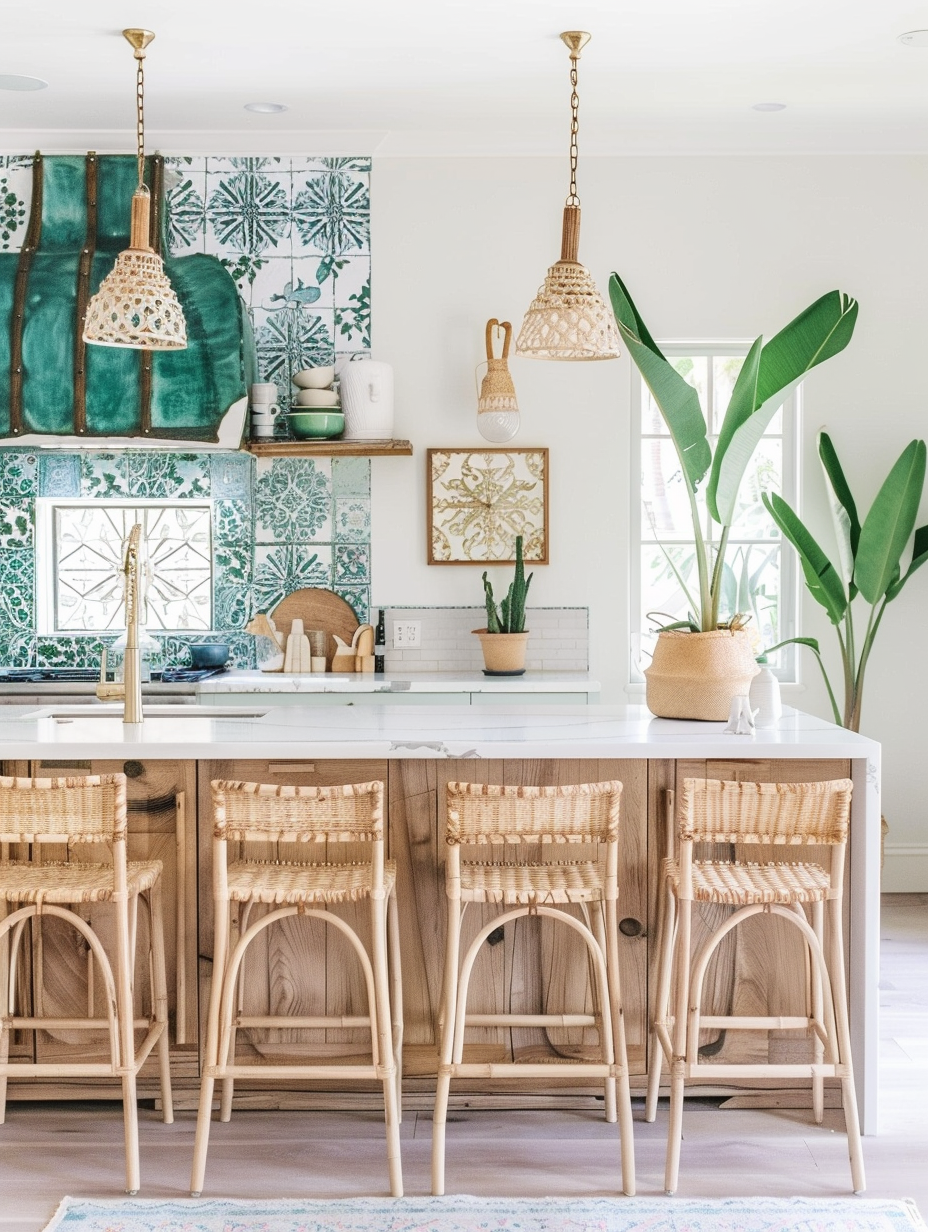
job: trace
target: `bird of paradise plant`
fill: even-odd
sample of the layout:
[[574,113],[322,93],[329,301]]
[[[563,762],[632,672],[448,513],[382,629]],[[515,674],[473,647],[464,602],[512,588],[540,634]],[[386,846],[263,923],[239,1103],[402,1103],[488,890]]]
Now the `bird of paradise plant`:
[[[610,281],[610,295],[619,330],[667,426],[678,457],[691,509],[699,590],[690,619],[680,623],[694,632],[709,632],[718,628],[722,595],[726,588],[726,555],[730,530],[736,514],[739,487],[760,439],[778,409],[801,380],[812,369],[842,351],[852,338],[858,311],[856,300],[836,290],[819,298],[765,344],[759,336],[749,350],[733,388],[713,455],[708,439],[708,427],[695,390],[669,362],[657,346],[621,279],[613,272]],[[706,542],[697,505],[697,490],[707,476],[706,503],[710,516],[721,528],[715,549]]]

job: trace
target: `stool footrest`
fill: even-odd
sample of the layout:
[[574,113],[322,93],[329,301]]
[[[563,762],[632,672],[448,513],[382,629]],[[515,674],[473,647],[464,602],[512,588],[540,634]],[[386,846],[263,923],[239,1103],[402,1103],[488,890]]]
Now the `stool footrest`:
[[730,1030],[781,1030],[808,1029],[814,1025],[813,1020],[807,1016],[736,1016],[700,1015],[699,1022],[700,1028],[714,1028]]
[[594,1078],[608,1078],[618,1076],[624,1072],[623,1067],[605,1063],[573,1062],[568,1059],[559,1058],[549,1063],[514,1062],[486,1063],[453,1063],[447,1068],[452,1078],[464,1077],[475,1078],[519,1077],[530,1078],[548,1077],[556,1070],[570,1070],[572,1076]]
[[597,1016],[585,1014],[501,1014],[466,1014],[465,1019],[465,1027],[484,1027],[503,1026],[526,1027],[550,1027],[557,1028],[597,1026],[601,1025],[601,1019]]
[[308,1029],[370,1029],[371,1021],[369,1017],[321,1016],[242,1015],[235,1018],[235,1026],[241,1028],[259,1027],[264,1028]]
[[356,1080],[364,1080],[368,1079],[382,1081],[386,1075],[382,1069],[371,1064],[361,1065],[284,1065],[276,1064],[270,1065],[238,1065],[207,1068],[207,1076],[219,1079],[225,1078],[242,1079],[267,1079],[270,1075],[277,1079],[309,1079],[352,1078]]
[[849,1066],[840,1064],[811,1062],[804,1064],[787,1063],[777,1064],[758,1063],[752,1064],[728,1064],[698,1063],[686,1064],[687,1077],[719,1078],[760,1077],[768,1078],[779,1077],[811,1078],[816,1077],[835,1077],[842,1078],[850,1076]]

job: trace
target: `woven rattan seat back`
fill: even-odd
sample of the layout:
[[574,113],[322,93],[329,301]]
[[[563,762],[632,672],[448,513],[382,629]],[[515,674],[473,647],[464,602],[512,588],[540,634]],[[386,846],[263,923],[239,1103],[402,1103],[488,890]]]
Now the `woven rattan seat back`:
[[0,777],[0,842],[103,843],[125,839],[127,814],[126,795],[126,777],[122,774],[53,778]]
[[216,780],[211,783],[214,811],[214,833],[216,838],[237,841],[305,842],[309,843],[379,841],[383,840],[383,783],[377,782],[320,787],[267,784]]
[[757,783],[688,778],[684,780],[680,818],[680,838],[697,842],[757,844],[762,845],[842,844],[847,841],[852,787],[850,779],[805,783]]
[[618,842],[622,783],[613,781],[556,787],[508,786],[451,782],[447,786],[447,843],[452,844],[581,843]]

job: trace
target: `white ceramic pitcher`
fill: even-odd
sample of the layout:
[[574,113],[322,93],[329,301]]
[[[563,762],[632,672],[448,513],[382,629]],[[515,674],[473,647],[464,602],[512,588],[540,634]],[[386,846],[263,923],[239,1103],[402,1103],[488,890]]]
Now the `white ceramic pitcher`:
[[388,363],[366,359],[358,359],[343,365],[340,374],[340,387],[341,403],[345,418],[344,439],[369,440],[392,440],[394,419],[393,392],[393,369]]

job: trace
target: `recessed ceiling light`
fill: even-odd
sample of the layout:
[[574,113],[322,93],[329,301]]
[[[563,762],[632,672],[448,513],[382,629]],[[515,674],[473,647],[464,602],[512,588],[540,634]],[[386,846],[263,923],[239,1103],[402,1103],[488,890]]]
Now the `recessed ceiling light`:
[[753,110],[761,112],[776,112],[786,109],[786,104],[775,102],[761,102],[751,106]]
[[283,104],[270,102],[253,102],[244,105],[244,109],[257,113],[266,114],[275,114],[287,111],[289,106]]
[[0,89],[12,91],[35,91],[47,88],[48,82],[37,77],[9,74],[0,74]]
[[921,29],[907,32],[898,36],[899,41],[908,46],[921,47],[928,47],[928,30]]

